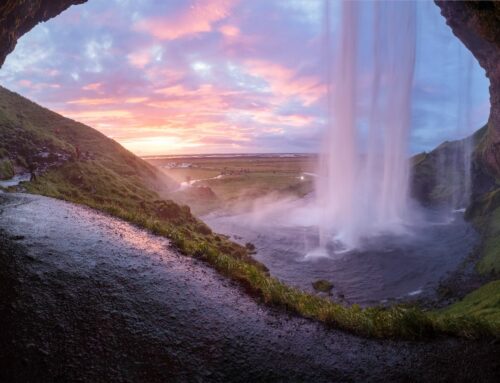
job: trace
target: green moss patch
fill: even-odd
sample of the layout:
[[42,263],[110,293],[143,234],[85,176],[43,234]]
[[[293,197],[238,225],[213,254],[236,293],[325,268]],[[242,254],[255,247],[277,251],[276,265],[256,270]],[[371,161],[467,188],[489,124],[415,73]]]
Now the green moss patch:
[[500,280],[489,283],[474,291],[468,295],[462,300],[443,310],[442,314],[458,317],[470,316],[474,316],[490,322],[495,323],[500,326]]
[[483,252],[482,250],[483,255],[478,265],[478,271],[484,274],[492,273],[496,274],[500,274],[500,208],[495,210],[490,219],[490,223],[484,235]]

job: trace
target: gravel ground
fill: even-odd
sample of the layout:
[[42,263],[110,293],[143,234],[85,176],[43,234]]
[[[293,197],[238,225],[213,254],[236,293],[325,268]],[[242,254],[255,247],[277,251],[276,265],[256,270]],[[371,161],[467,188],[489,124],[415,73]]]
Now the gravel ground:
[[500,345],[452,339],[442,339],[425,342],[400,342],[363,339],[265,306],[247,295],[237,286],[201,262],[178,254],[166,239],[152,235],[125,222],[80,206],[44,197],[21,194],[0,194],[0,382],[106,382],[227,381],[390,382],[498,382],[500,375]]

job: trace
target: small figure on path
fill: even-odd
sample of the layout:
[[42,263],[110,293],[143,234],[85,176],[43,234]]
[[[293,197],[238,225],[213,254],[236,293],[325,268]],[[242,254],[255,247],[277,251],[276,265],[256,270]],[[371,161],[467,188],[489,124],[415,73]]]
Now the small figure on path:
[[79,145],[76,145],[75,149],[76,155],[76,160],[79,160],[81,155],[81,151]]

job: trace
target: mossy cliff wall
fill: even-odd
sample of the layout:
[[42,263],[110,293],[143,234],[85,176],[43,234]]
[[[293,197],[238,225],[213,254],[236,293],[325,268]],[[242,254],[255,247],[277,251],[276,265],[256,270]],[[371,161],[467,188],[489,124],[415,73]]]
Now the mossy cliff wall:
[[488,170],[495,178],[500,179],[500,1],[451,1],[435,0],[436,4],[440,7],[442,13],[453,32],[475,56],[480,64],[485,70],[490,82],[490,96],[491,108],[487,136],[479,154],[482,161]]

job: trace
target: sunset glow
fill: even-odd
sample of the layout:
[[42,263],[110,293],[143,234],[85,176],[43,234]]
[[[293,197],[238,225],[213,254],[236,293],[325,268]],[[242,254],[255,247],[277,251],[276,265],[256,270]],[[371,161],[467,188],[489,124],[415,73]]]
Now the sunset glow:
[[[325,123],[325,71],[322,48],[322,2],[312,0],[254,1],[222,0],[159,1],[91,0],[86,4],[72,7],[56,18],[38,26],[20,40],[16,49],[8,58],[0,74],[1,84],[63,115],[94,127],[138,154],[241,152],[316,152]],[[433,76],[429,66],[443,68],[443,74],[459,70],[448,57],[455,57],[461,46],[441,19],[437,7],[431,6],[429,24],[422,26],[425,34],[433,33],[433,37],[418,55],[414,100],[412,152],[425,150],[448,138],[455,128],[449,122],[455,110],[449,106],[456,105],[454,85],[444,76]],[[485,121],[489,108],[484,75],[475,62],[476,95],[473,99],[473,122],[477,128]],[[432,129],[438,123],[442,128]]]

